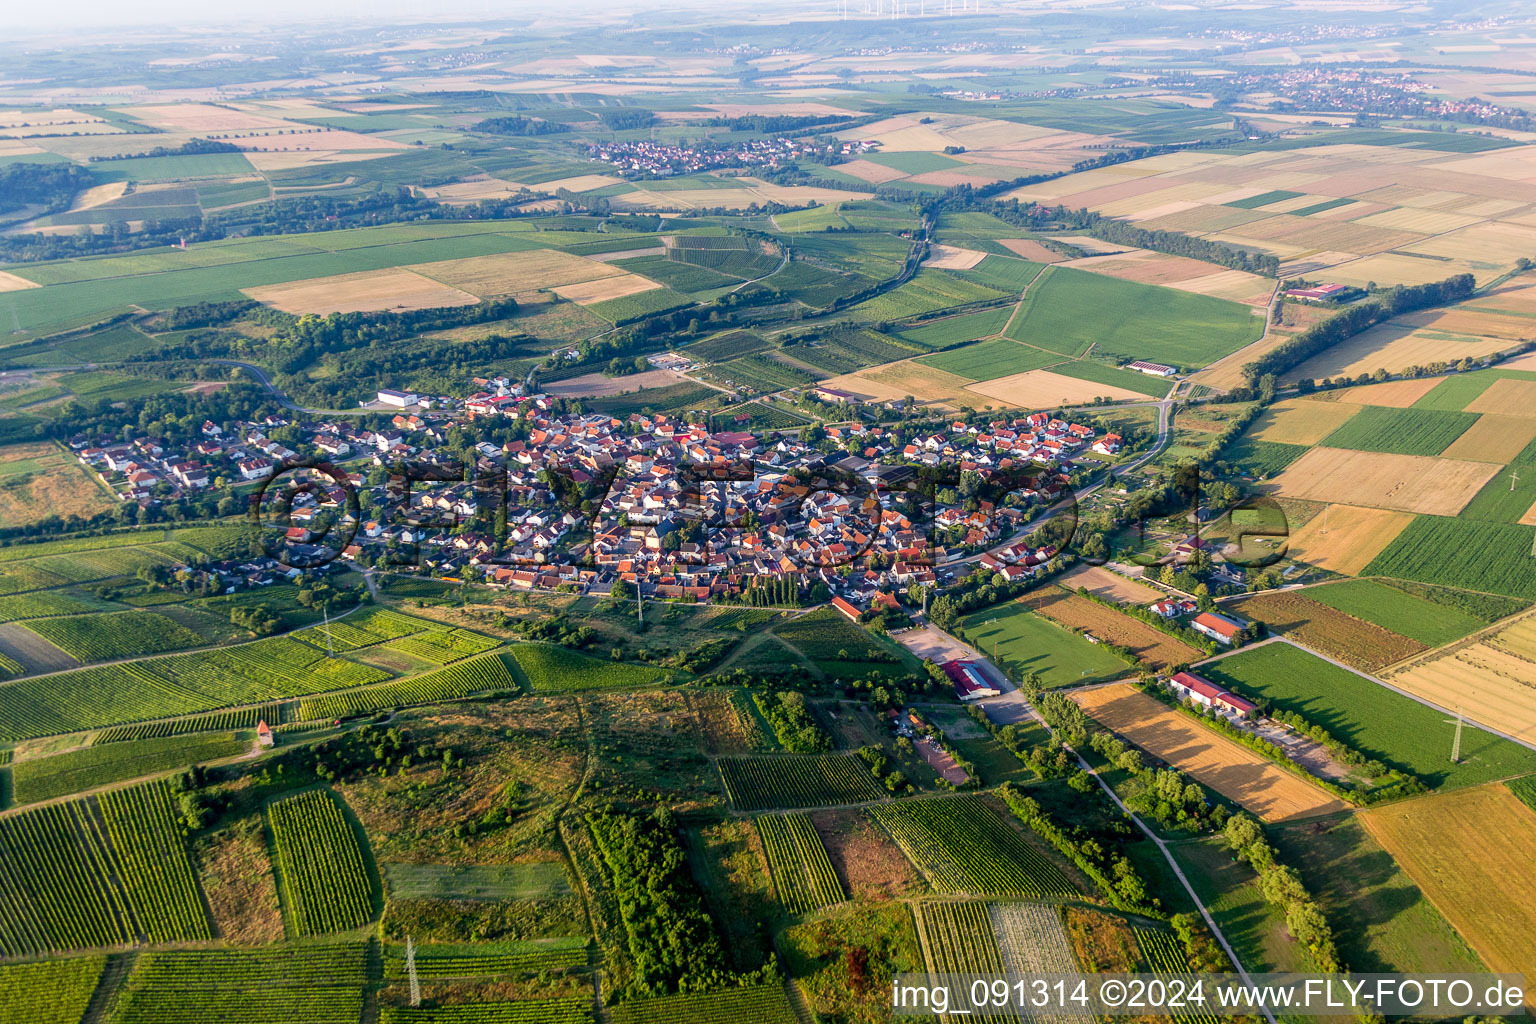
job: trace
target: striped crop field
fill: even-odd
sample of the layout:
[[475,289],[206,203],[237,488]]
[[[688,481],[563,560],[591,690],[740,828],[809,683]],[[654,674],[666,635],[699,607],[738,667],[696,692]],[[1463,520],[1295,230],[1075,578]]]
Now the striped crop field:
[[271,803],[267,812],[277,851],[277,865],[296,934],[306,936],[345,931],[364,926],[373,916],[374,891],[363,851],[353,828],[329,791],[314,790]]
[[771,875],[782,905],[792,913],[806,913],[843,901],[846,897],[841,883],[832,866],[824,844],[806,814],[796,814],[762,816],[755,821],[769,861]]
[[896,841],[911,861],[929,878],[937,892],[1029,897],[1066,896],[1076,892],[1069,880],[1049,858],[1031,845],[1022,833],[978,797],[962,797],[910,801],[874,807],[868,812]]

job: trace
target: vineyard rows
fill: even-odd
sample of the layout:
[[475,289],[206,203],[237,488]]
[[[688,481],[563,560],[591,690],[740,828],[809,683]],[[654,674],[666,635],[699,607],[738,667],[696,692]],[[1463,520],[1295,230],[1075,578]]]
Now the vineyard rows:
[[843,901],[846,897],[819,835],[805,813],[759,817],[756,822],[769,862],[771,874],[782,905],[792,913],[803,914]]
[[437,630],[390,641],[382,646],[440,665],[490,650],[499,645],[499,640],[463,629]]
[[51,592],[38,592],[18,596],[0,597],[0,623],[58,615],[76,614],[93,611],[96,606],[66,594]]
[[853,755],[830,754],[810,756],[755,758],[726,757],[719,760],[718,764],[727,793],[735,809],[748,811],[867,802],[881,799],[886,793],[871,776],[863,762]]
[[379,1009],[379,1024],[586,1024],[592,1020],[592,999],[583,997],[541,999],[501,1002],[453,1004],[430,1008],[383,1006]]
[[110,1019],[110,1024],[324,1024],[358,1024],[363,1008],[362,990],[367,980],[367,947],[361,944],[346,946],[271,947],[249,950],[198,950],[149,952],[141,954]]
[[440,634],[465,633],[470,636],[478,635],[380,608],[369,608],[350,616],[345,620],[319,625],[297,632],[293,636],[321,650],[331,650],[342,652],[368,647],[420,634]]
[[730,988],[712,992],[625,1001],[609,1008],[608,1015],[612,1024],[798,1024],[798,1019],[783,987],[775,984],[741,988]]
[[323,720],[388,708],[436,702],[492,691],[518,689],[518,683],[510,673],[501,657],[495,655],[464,662],[416,677],[392,683],[301,700],[297,717],[302,721]]
[[[1144,960],[1158,977],[1189,973],[1190,969],[1184,950],[1175,936],[1167,932],[1137,927],[1132,929]],[[1217,1024],[1217,1017],[1207,1012],[1187,1011],[1171,1015],[1178,1024]]]
[[95,808],[88,798],[53,804],[0,819],[0,955],[11,956],[130,943],[143,938],[158,941],[208,939],[209,927],[166,784],[158,782],[104,795]]
[[355,832],[328,791],[314,790],[269,804],[268,816],[277,851],[277,865],[298,936],[305,936],[344,931],[359,927],[371,920],[373,909],[373,889],[362,851]]
[[275,637],[248,644],[127,663],[74,670],[35,680],[26,680],[0,687],[0,739],[21,739],[146,720],[193,714],[221,708],[347,688],[387,679],[388,673],[379,668],[326,657],[325,653],[286,637]]
[[198,736],[167,737],[98,747],[90,747],[42,758],[36,758],[17,763],[12,770],[13,800],[20,805],[84,791],[97,786],[238,755],[250,749],[251,743],[238,738],[232,733]]
[[193,717],[109,728],[95,734],[91,741],[94,746],[133,740],[160,738],[202,732],[222,732],[254,728],[260,720],[274,727],[285,722],[285,704],[275,703],[256,707],[217,712]]
[[[1077,973],[1080,969],[1061,921],[1060,912],[1056,907],[1030,903],[1005,903],[991,905],[990,918],[1005,972],[1010,975],[1059,974]],[[1031,1018],[1056,1024],[1095,1024],[1092,1014],[1079,1015],[1054,1015]]]
[[208,645],[209,641],[164,615],[137,610],[34,619],[23,623],[23,627],[83,663],[111,660]]
[[0,1024],[79,1024],[106,964],[105,957],[86,957],[64,960],[0,966]]
[[1022,834],[979,798],[933,799],[874,807],[869,811],[940,892],[1033,897],[1074,894],[1075,889],[1054,863],[1028,843]]
[[[1001,977],[1004,970],[986,904],[979,903],[945,903],[919,903],[917,917],[923,935],[931,972],[937,974],[967,974]],[[965,1020],[999,1024],[1015,1019],[1012,1014],[984,1014],[977,1012],[965,1017],[949,1017],[951,1021]]]

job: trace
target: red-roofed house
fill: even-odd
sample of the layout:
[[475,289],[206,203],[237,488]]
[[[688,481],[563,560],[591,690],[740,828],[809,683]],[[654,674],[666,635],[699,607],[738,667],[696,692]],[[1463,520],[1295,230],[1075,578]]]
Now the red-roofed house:
[[1189,672],[1180,672],[1171,677],[1169,683],[1176,693],[1199,704],[1230,712],[1241,718],[1249,717],[1257,710],[1254,704],[1223,689],[1208,680]]
[[1191,623],[1191,627],[1225,645],[1230,645],[1234,642],[1236,634],[1243,628],[1243,624],[1219,614],[1207,612],[1196,617]]

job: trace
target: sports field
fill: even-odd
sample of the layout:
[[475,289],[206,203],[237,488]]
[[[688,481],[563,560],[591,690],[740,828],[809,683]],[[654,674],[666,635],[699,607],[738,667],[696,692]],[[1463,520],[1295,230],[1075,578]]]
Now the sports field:
[[1275,822],[1345,811],[1346,804],[1251,750],[1207,728],[1125,683],[1072,691],[1070,695],[1091,717],[1127,740],[1253,812],[1264,821]]
[[1360,818],[1372,835],[1408,873],[1445,918],[1460,932],[1491,970],[1536,976],[1536,945],[1530,938],[1536,931],[1536,874],[1530,870],[1531,851],[1536,850],[1536,814],[1503,785],[1492,784],[1457,793],[1421,798],[1364,812]]
[[1030,612],[1023,604],[1012,602],[975,612],[963,621],[964,638],[1014,677],[1027,673],[1036,674],[1045,686],[1054,687],[1132,675],[1135,671],[1126,662],[1063,627]]

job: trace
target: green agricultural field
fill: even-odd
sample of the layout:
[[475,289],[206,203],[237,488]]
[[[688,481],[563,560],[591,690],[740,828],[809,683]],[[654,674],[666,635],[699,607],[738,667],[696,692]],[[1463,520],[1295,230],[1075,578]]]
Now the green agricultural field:
[[1083,355],[1091,346],[1096,355],[1148,360],[1188,368],[1205,366],[1259,338],[1264,323],[1247,305],[1055,266],[1047,268],[1025,294],[1022,307],[1009,329],[1009,337],[1068,355]]
[[775,627],[773,632],[812,660],[830,659],[857,660],[864,658],[885,659],[888,651],[867,631],[849,621],[840,613],[829,607],[791,619]]
[[1280,189],[1269,191],[1253,196],[1223,204],[1229,207],[1248,210],[1257,209],[1286,200],[1300,197],[1303,193]]
[[1303,217],[1314,215],[1354,204],[1358,200],[1350,199],[1332,199],[1289,212],[1291,216]]
[[654,685],[668,674],[663,670],[652,666],[636,665],[590,657],[559,646],[541,644],[516,644],[505,653],[516,666],[510,666],[526,687],[534,692],[558,692]]
[[1257,477],[1273,476],[1298,459],[1310,449],[1304,446],[1259,440],[1246,436],[1224,449],[1220,455],[1221,459]]
[[1442,971],[1473,974],[1487,969],[1400,867],[1355,819],[1345,819],[1320,828],[1311,824],[1277,828],[1272,836],[1279,850],[1281,862],[1297,869],[1332,925],[1342,958],[1353,971],[1369,973]]
[[716,404],[721,396],[719,391],[704,384],[683,382],[658,388],[647,388],[625,394],[583,401],[583,405],[591,410],[605,412],[617,418],[648,410],[659,411],[683,411],[706,408]]
[[1135,670],[1118,657],[1054,622],[1032,613],[1022,604],[1008,603],[977,611],[963,620],[963,638],[989,656],[1013,678],[1028,673],[1037,675],[1048,688],[1131,676]]
[[963,166],[962,162],[941,154],[924,152],[867,153],[864,158],[871,162],[902,171],[910,175],[915,175]]
[[1461,638],[1484,627],[1483,621],[1456,609],[1431,603],[1394,588],[1370,580],[1356,579],[1310,588],[1302,592],[1306,598],[1339,610],[1432,647],[1437,647]]
[[132,972],[118,996],[110,1019],[113,1024],[188,1024],[192,1022],[262,1024],[304,1021],[308,1024],[356,1024],[363,1012],[363,989],[368,979],[368,947],[361,942],[347,945],[314,943],[246,949],[159,950],[142,953],[134,962]]
[[1321,442],[1322,446],[1343,449],[1426,456],[1439,455],[1479,418],[1475,413],[1455,413],[1413,408],[1402,409],[1367,405]]
[[1526,453],[1522,453],[1521,458],[1493,477],[1457,515],[1462,519],[1511,524],[1518,523],[1536,502],[1536,466],[1524,473],[1519,472],[1522,467],[1527,467],[1531,464],[1524,461]]
[[90,172],[100,182],[139,181],[143,182],[205,178],[229,177],[254,174],[255,170],[246,157],[239,153],[217,153],[158,157],[146,157],[98,162],[89,165]]
[[1448,377],[1413,404],[1412,408],[1437,411],[1460,412],[1479,397],[1496,381],[1502,379],[1536,380],[1536,372],[1498,369],[1494,368],[1456,374]]
[[994,338],[918,358],[915,362],[977,381],[987,380],[1055,365],[1063,361],[1060,355],[1035,348],[1004,338]]
[[459,662],[451,666],[408,679],[374,686],[356,688],[300,701],[298,715],[301,722],[337,718],[385,709],[450,700],[475,694],[516,690],[520,684],[510,671],[503,656],[493,655]]
[[1052,367],[1053,372],[1080,379],[1133,391],[1158,399],[1164,398],[1173,385],[1173,381],[1090,361],[1084,360],[1064,363]]
[[980,301],[1002,299],[1006,293],[1001,290],[968,281],[942,270],[925,269],[899,287],[850,308],[848,313],[855,322],[881,322],[913,317],[951,307]]
[[[1416,517],[1365,569],[1361,575],[1388,577],[1517,597],[1536,602],[1536,573],[1532,572],[1531,552],[1536,546],[1536,527],[1488,523],[1424,515]],[[1476,557],[1467,557],[1467,552],[1476,552]]]
[[847,222],[840,216],[836,206],[819,206],[813,208],[778,214],[773,217],[773,222],[781,232],[794,233],[824,231],[833,228],[842,228],[848,226]]
[[1276,707],[1298,713],[1349,745],[1380,761],[1412,772],[1436,788],[1460,787],[1536,771],[1536,752],[1468,725],[1463,732],[1461,764],[1453,764],[1448,760],[1456,726],[1444,713],[1285,643],[1273,643],[1204,665],[1199,673],[1246,696],[1268,698]]
[[622,323],[692,304],[693,300],[688,296],[665,287],[586,305],[588,311],[614,323]]
[[771,876],[781,905],[791,913],[806,913],[843,901],[847,897],[828,857],[824,843],[805,814],[763,816],[754,820],[769,863]]
[[1045,264],[995,255],[988,255],[973,268],[954,272],[968,280],[1005,291],[1023,291],[1044,269]]
[[251,749],[253,740],[240,738],[232,733],[196,736],[179,736],[112,743],[19,762],[12,766],[13,799],[18,803],[30,803],[79,792],[107,784],[239,755]]
[[996,335],[1006,326],[1013,311],[1011,305],[937,320],[916,327],[904,327],[899,333],[900,337],[926,349],[938,350],[966,342]]

